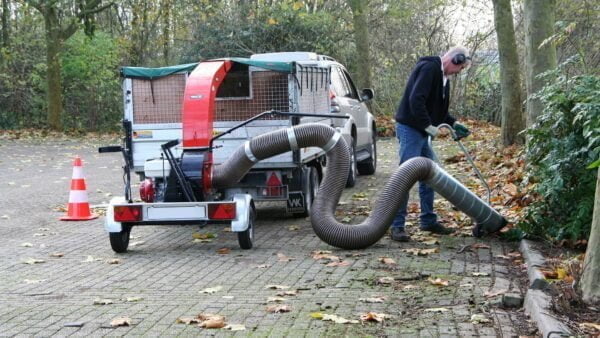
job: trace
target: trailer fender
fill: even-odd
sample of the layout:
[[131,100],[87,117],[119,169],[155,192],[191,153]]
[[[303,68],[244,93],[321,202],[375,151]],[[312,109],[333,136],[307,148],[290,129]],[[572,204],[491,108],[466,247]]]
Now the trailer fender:
[[231,228],[233,232],[240,232],[244,231],[248,229],[251,205],[252,205],[252,199],[251,195],[247,194],[234,194],[233,200],[236,204],[236,217],[231,224]]
[[126,203],[126,199],[122,196],[118,196],[111,199],[107,208],[105,220],[105,230],[110,233],[115,232],[117,233],[122,231],[122,226],[121,222],[114,221],[114,210],[113,206],[117,204],[121,204]]

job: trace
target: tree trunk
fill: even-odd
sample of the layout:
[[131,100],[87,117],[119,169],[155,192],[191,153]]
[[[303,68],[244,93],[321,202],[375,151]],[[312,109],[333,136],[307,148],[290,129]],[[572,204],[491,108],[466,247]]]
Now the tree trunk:
[[527,126],[529,127],[537,121],[538,116],[542,113],[543,107],[539,99],[533,99],[532,96],[542,88],[546,83],[541,79],[537,78],[537,75],[557,67],[556,49],[553,43],[547,43],[544,47],[540,48],[541,43],[553,34],[553,27],[555,20],[554,12],[556,0],[525,0],[524,5],[525,27],[526,69],[527,103]]
[[587,247],[583,268],[583,274],[581,280],[581,287],[584,301],[590,304],[600,303],[600,169],[599,167],[596,187],[594,208],[592,221],[591,232]]
[[501,128],[503,145],[506,146],[516,143],[522,144],[524,139],[517,134],[524,129],[524,118],[521,106],[521,100],[520,85],[521,81],[520,76],[519,62],[515,37],[513,19],[510,0],[493,0],[494,10],[494,19],[497,37],[499,54],[501,86],[502,96],[501,101],[502,111]]
[[369,39],[367,19],[367,15],[368,1],[358,0],[348,0],[348,3],[352,10],[353,17],[354,33],[357,57],[357,85],[361,88],[371,88],[371,83],[370,66]]
[[9,0],[2,0],[2,47],[7,48],[8,48],[10,41],[9,42],[10,36],[10,25],[9,21],[10,17],[10,9]]
[[47,81],[47,94],[48,114],[47,119],[49,127],[55,130],[62,130],[62,113],[63,111],[60,54],[62,43],[60,29],[57,17],[52,10],[48,10],[44,15],[46,35]]
[[170,42],[171,38],[170,36],[171,8],[171,4],[170,0],[163,0],[162,6],[163,24],[163,56],[165,65],[169,65],[170,57]]

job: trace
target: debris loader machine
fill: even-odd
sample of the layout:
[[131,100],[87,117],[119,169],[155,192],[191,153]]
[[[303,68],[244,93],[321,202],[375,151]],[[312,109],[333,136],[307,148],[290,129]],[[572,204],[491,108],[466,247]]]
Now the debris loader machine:
[[[145,225],[196,224],[220,222],[231,225],[231,230],[237,233],[240,248],[250,249],[253,245],[255,201],[287,201],[288,213],[299,216],[309,216],[315,233],[324,241],[333,246],[349,249],[365,248],[377,242],[387,231],[402,200],[417,181],[424,181],[474,220],[473,234],[477,236],[498,231],[508,222],[496,211],[429,159],[418,158],[405,162],[394,172],[374,203],[371,214],[359,225],[344,224],[335,220],[335,210],[351,171],[351,149],[348,145],[345,129],[348,114],[335,114],[332,108],[330,69],[316,61],[273,61],[233,58],[158,69],[123,67],[125,115],[123,122],[124,138],[122,145],[99,148],[100,152],[122,152],[125,160],[124,171],[125,197],[114,197],[108,206],[105,224],[113,250],[120,253],[127,251],[131,227]],[[132,199],[130,174],[133,170],[140,178],[140,202]],[[372,92],[363,99],[372,98]]]

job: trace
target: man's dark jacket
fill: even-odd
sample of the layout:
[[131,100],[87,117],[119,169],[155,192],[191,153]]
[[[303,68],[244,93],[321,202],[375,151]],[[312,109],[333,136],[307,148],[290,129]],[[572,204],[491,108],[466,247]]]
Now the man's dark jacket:
[[399,123],[407,125],[419,130],[424,133],[424,129],[430,125],[436,126],[442,123],[447,123],[451,125],[456,121],[448,112],[450,85],[448,80],[444,89],[443,84],[443,73],[441,67],[441,61],[440,57],[434,56],[429,56],[420,58],[412,72],[407,83],[404,94],[395,115],[395,120]]

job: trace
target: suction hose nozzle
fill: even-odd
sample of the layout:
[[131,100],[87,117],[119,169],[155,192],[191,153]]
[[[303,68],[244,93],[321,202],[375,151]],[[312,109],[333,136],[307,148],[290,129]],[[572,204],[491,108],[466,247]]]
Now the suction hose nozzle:
[[354,225],[341,223],[335,219],[335,211],[346,182],[350,159],[348,145],[336,130],[324,124],[304,124],[290,128],[275,131],[253,138],[237,149],[235,153],[225,162],[215,167],[213,175],[213,188],[225,188],[236,184],[256,162],[297,148],[320,147],[326,151],[327,161],[327,170],[313,204],[310,217],[313,229],[319,238],[330,245],[346,249],[359,249],[367,247],[375,243],[384,236],[403,200],[408,198],[408,192],[416,182],[423,181],[462,211],[474,219],[476,223],[474,235],[496,232],[506,225],[506,220],[496,211],[429,159],[421,157],[411,159],[398,167],[379,194],[370,214],[362,223]]

